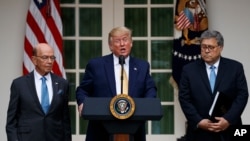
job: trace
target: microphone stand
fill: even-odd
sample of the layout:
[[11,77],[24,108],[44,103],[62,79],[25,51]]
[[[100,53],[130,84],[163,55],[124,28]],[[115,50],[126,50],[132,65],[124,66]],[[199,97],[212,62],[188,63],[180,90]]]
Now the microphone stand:
[[123,75],[124,68],[125,60],[124,56],[120,55],[122,56],[119,56],[119,63],[121,66],[121,94],[123,94],[123,78],[124,80]]

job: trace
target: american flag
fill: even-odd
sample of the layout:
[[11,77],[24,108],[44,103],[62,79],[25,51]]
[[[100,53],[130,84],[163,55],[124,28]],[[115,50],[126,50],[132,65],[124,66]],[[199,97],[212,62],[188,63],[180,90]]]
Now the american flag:
[[193,19],[191,15],[193,13],[189,13],[191,12],[187,9],[185,9],[179,13],[179,17],[177,18],[177,22],[176,24],[177,28],[182,30],[189,27],[189,25],[190,27],[192,23],[191,23]]
[[181,73],[183,66],[187,64],[196,60],[200,59],[200,45],[199,38],[202,33],[206,30],[208,29],[208,21],[206,9],[205,4],[205,0],[199,0],[196,2],[192,2],[184,0],[176,0],[175,17],[174,39],[172,57],[172,76],[170,80],[171,84],[175,87],[178,88],[179,82],[181,77]]
[[31,0],[30,6],[28,10],[26,24],[26,31],[24,43],[24,53],[23,70],[23,74],[26,74],[30,72],[34,69],[34,66],[31,60],[33,47],[39,43],[47,43],[54,48],[54,52],[56,57],[53,68],[53,72],[58,75],[63,77],[66,78],[65,71],[63,65],[63,61],[62,52],[63,48],[62,35],[62,23],[60,13],[60,4],[59,0]]

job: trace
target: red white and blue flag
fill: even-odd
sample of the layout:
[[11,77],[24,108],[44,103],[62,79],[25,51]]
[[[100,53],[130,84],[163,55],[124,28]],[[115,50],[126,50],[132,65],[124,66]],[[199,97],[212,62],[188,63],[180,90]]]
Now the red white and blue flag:
[[194,20],[193,19],[192,13],[186,8],[180,12],[176,22],[176,26],[177,28],[182,30],[186,28],[189,28],[190,26]]
[[172,57],[172,77],[174,81],[170,81],[173,85],[178,87],[183,66],[191,62],[201,58],[200,55],[200,39],[199,41],[200,36],[204,31],[208,29],[208,21],[206,9],[206,1],[204,0],[176,0],[175,17],[174,39],[174,43]]
[[47,43],[54,48],[54,52],[56,57],[53,68],[53,72],[58,75],[63,77],[66,78],[65,69],[64,71],[62,52],[63,48],[62,31],[62,24],[60,10],[60,4],[59,0],[31,0],[31,2],[28,10],[26,24],[26,31],[24,43],[24,54],[23,69],[23,73],[24,75],[34,70],[34,66],[31,60],[33,47],[39,43]]

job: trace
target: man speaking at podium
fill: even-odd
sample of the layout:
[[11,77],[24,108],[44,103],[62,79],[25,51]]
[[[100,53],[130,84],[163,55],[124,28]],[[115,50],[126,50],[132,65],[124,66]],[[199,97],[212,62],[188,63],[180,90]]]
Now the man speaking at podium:
[[[80,84],[76,90],[76,96],[79,112],[82,116],[82,110],[84,105],[84,101],[85,97],[109,97],[111,98],[119,94],[127,94],[133,98],[156,98],[156,88],[155,83],[150,75],[149,67],[149,63],[143,60],[138,59],[131,56],[130,55],[133,43],[132,38],[132,31],[126,27],[116,27],[110,31],[108,39],[110,51],[112,52],[111,54],[90,60],[87,65],[85,71],[84,77]],[[109,141],[109,135],[102,125],[100,121],[89,121],[87,130],[86,141]],[[146,141],[145,125],[143,124],[137,131],[133,136],[135,141]],[[121,86],[121,76],[123,76],[123,84],[129,83],[128,86]],[[121,61],[120,58],[124,58],[124,64],[121,65]],[[124,68],[123,72],[126,74],[121,75],[121,68]],[[127,76],[128,81],[124,82]],[[128,140],[128,137],[125,137],[126,141]],[[117,140],[114,135],[114,140]]]

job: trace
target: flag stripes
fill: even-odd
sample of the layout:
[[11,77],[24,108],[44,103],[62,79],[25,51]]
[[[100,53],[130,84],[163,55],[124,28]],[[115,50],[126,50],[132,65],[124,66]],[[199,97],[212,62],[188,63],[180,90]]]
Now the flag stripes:
[[177,28],[182,30],[189,27],[191,24],[191,23],[188,18],[189,17],[186,17],[185,13],[182,11],[181,10],[179,17],[177,19],[177,24],[176,22]]
[[24,42],[24,56],[23,69],[23,73],[26,74],[30,72],[34,69],[34,65],[33,65],[31,60],[33,47],[39,43],[47,43],[51,46],[53,47],[56,58],[53,68],[53,72],[58,75],[63,77],[66,78],[65,71],[63,66],[62,47],[63,46],[62,39],[62,23],[60,15],[60,5],[59,0],[31,0],[30,6],[27,15],[26,28],[26,32]]
[[174,38],[173,42],[172,61],[172,76],[170,80],[171,84],[175,87],[178,88],[179,82],[181,77],[181,73],[183,66],[187,64],[196,60],[200,59],[200,39],[199,41],[200,36],[204,31],[208,29],[208,19],[206,13],[205,0],[201,0],[190,2],[191,1],[181,0],[176,0],[176,6],[174,26]]

